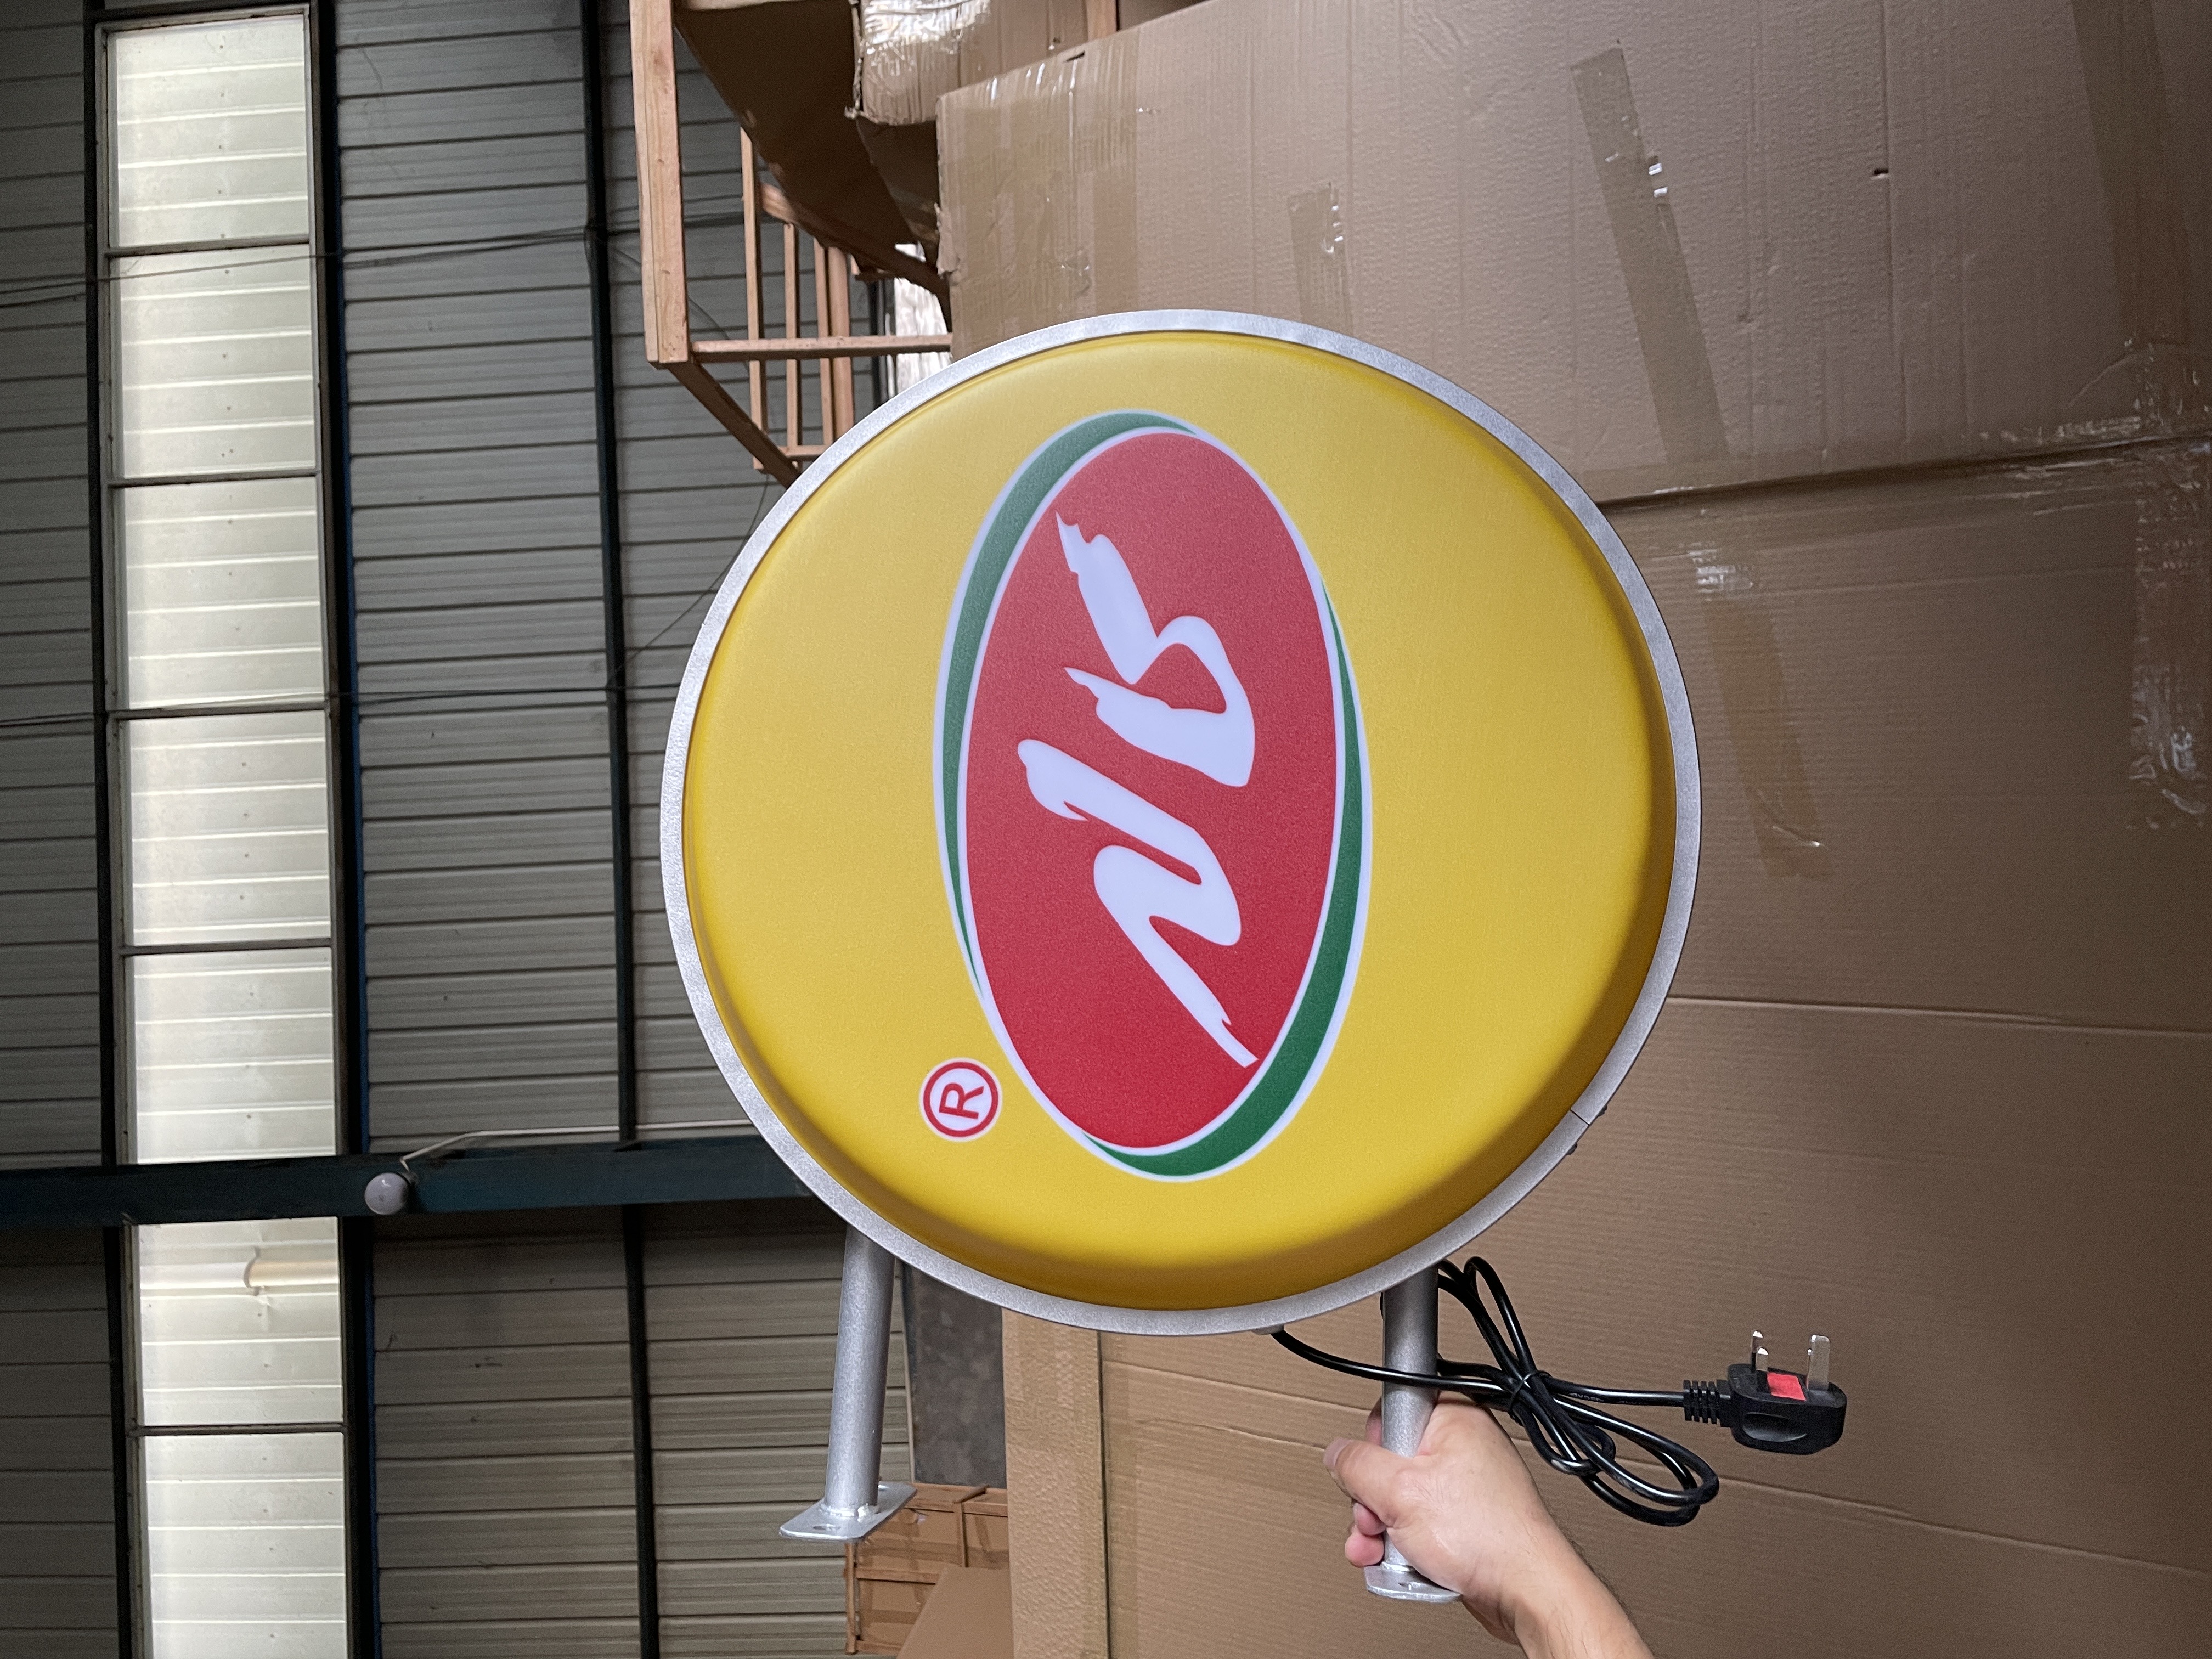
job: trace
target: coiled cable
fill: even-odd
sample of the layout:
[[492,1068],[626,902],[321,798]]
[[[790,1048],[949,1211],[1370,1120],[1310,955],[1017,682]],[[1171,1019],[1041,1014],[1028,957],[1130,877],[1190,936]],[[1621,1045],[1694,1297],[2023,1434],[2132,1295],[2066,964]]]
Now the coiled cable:
[[[1279,1329],[1273,1340],[1298,1357],[1331,1370],[1381,1383],[1408,1384],[1463,1395],[1480,1404],[1502,1408],[1524,1431],[1540,1457],[1553,1468],[1576,1479],[1615,1510],[1650,1525],[1679,1526],[1688,1523],[1719,1492],[1718,1475],[1703,1458],[1674,1440],[1601,1407],[1686,1407],[1683,1391],[1612,1389],[1570,1382],[1540,1370],[1500,1278],[1487,1261],[1476,1255],[1462,1267],[1446,1261],[1436,1268],[1439,1286],[1467,1309],[1494,1357],[1492,1364],[1439,1360],[1436,1375],[1405,1372],[1325,1352]],[[1618,1458],[1622,1443],[1638,1448],[1662,1466],[1675,1484],[1658,1485],[1632,1472]]]

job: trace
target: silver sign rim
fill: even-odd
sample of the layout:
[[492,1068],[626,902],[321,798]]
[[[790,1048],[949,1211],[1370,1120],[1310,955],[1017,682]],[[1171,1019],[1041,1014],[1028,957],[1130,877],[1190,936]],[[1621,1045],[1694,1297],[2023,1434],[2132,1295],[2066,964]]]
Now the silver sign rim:
[[[1370,1297],[1455,1252],[1507,1213],[1560,1162],[1612,1099],[1656,1022],[1679,961],[1693,901],[1701,825],[1698,757],[1690,705],[1676,655],[1656,601],[1617,534],[1587,494],[1552,456],[1503,416],[1454,384],[1402,357],[1330,331],[1259,315],[1212,310],[1158,310],[1109,314],[1051,326],[979,350],[922,380],[871,413],[805,469],[757,527],[725,578],[694,642],[672,716],[661,789],[660,857],[668,921],[690,1005],[720,1069],[759,1135],[813,1193],[852,1226],[922,1273],[1005,1309],[1073,1327],[1139,1335],[1197,1335],[1278,1328]],[[1594,1076],[1552,1133],[1509,1176],[1468,1212],[1415,1244],[1353,1275],[1287,1297],[1227,1308],[1126,1309],[1061,1297],[996,1278],[947,1255],[897,1228],[842,1187],[782,1123],[736,1052],[708,987],[690,918],[683,858],[684,788],[692,726],[703,683],[729,619],[750,580],[788,521],[844,462],[888,426],[963,384],[1024,358],[1097,338],[1164,332],[1240,335],[1303,346],[1353,361],[1418,388],[1473,422],[1525,463],[1564,502],[1598,546],[1629,605],[1651,658],[1668,723],[1674,773],[1675,846],[1668,896],[1652,962],[1625,1024]]]

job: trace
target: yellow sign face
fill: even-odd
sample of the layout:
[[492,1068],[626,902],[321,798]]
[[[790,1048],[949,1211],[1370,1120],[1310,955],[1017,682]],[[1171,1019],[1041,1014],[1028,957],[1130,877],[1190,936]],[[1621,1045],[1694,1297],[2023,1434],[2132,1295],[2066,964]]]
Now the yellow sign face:
[[973,357],[872,419],[800,482],[746,550],[701,635],[672,734],[663,839],[672,928],[702,1026],[756,1121],[812,1187],[899,1255],[1006,1304],[1081,1322],[1164,1331],[1274,1322],[1369,1292],[1455,1247],[1521,1195],[1601,1109],[1656,1013],[1686,917],[1695,853],[1695,763],[1678,672],[1648,594],[1595,508],[1535,447],[1482,405],[1396,359],[1311,329],[1212,313],[1160,313],[1070,325]]

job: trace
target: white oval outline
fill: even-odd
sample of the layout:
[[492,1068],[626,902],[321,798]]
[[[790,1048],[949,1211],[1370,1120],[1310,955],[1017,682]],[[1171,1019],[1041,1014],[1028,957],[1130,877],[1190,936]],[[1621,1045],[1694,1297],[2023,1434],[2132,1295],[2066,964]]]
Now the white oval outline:
[[[933,1278],[1016,1312],[1078,1328],[1139,1335],[1197,1335],[1279,1328],[1375,1295],[1454,1253],[1504,1215],[1564,1158],[1615,1092],[1656,1021],[1680,958],[1694,895],[1701,826],[1698,766],[1690,705],[1676,655],[1655,599],[1616,533],[1587,494],[1551,455],[1494,410],[1442,377],[1392,353],[1328,330],[1252,314],[1203,309],[1118,313],[1054,325],[982,349],[925,379],[871,413],[809,466],[769,511],[726,575],[696,639],[673,708],[663,774],[659,848],[667,919],[687,994],[710,1051],[757,1132],[819,1199],[863,1235]],[[1265,339],[1316,349],[1381,372],[1428,394],[1489,434],[1537,475],[1590,535],[1626,599],[1650,654],[1668,723],[1675,788],[1675,842],[1667,900],[1651,964],[1621,1030],[1584,1090],[1540,1145],[1467,1212],[1406,1249],[1343,1279],[1268,1301],[1212,1309],[1134,1309],[1078,1301],[1018,1285],[979,1271],[905,1234],[842,1187],[783,1125],[737,1054],[706,981],[690,918],[683,863],[683,793],[691,731],[703,683],[726,627],[746,585],[789,520],[842,464],[884,428],[953,388],[1022,358],[1093,339],[1158,333],[1216,333]]]
[[[1337,760],[1337,789],[1327,879],[1305,964],[1288,1011],[1247,1087],[1203,1126],[1175,1141],[1157,1146],[1117,1149],[1146,1157],[1167,1155],[1202,1139],[1225,1122],[1266,1076],[1297,1018],[1320,957],[1341,847],[1346,722],[1358,714],[1357,679],[1325,582],[1296,524],[1267,482],[1224,441],[1188,422],[1134,407],[1123,412],[1159,418],[1162,425],[1136,428],[1112,435],[1083,453],[1050,489],[1018,534],[987,615],[977,651],[975,677],[979,680],[1008,582],[1062,483],[1109,450],[1142,436],[1168,432],[1195,440],[1230,460],[1264,496],[1293,545],[1309,584],[1328,665]],[[1294,1121],[1328,1064],[1356,984],[1367,921],[1375,842],[1373,795],[1364,726],[1359,728],[1362,853],[1346,970],[1325,1034],[1293,1097],[1261,1136],[1232,1159],[1195,1175],[1168,1175],[1138,1168],[1114,1156],[1109,1143],[1076,1125],[1037,1085],[1000,1016],[975,923],[967,858],[967,765],[975,704],[972,684],[960,739],[960,848],[945,849],[942,799],[933,813],[948,891],[958,881],[955,915],[968,919],[969,976],[994,1034],[1030,1094],[1077,1144],[1121,1173],[1165,1183],[1208,1181],[1237,1168],[1267,1148]],[[972,544],[950,613],[936,684],[937,717],[933,728],[939,744],[954,635],[977,559],[1008,494],[1031,465],[1079,421],[1048,436],[1018,465],[985,518]],[[933,765],[933,795],[942,796],[942,769]],[[1347,710],[1338,674],[1352,687],[1352,707]]]

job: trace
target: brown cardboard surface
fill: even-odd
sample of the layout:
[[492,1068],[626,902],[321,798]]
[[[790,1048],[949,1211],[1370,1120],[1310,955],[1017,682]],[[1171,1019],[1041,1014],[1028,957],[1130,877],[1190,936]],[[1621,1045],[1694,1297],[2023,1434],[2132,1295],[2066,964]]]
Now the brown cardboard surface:
[[952,1567],[946,1568],[900,1651],[904,1659],[1010,1659],[1014,1650],[1008,1573],[1002,1569]]
[[941,0],[859,0],[857,9],[860,55],[859,111],[874,121],[890,126],[933,122],[939,96],[1036,60],[1085,40],[1085,0],[992,0],[949,6]]
[[[855,1551],[855,1566],[862,1574],[930,1580],[947,1567],[957,1565],[1003,1569],[1007,1565],[1006,1516],[1004,1496],[987,1496],[982,1489],[927,1485],[919,1489],[915,1498],[878,1528]],[[956,1499],[975,1493],[971,1504],[956,1505]]]
[[[2212,1038],[2046,1028],[1883,1011],[1684,1003],[1671,1006],[1627,1089],[1578,1153],[1479,1244],[1501,1267],[1543,1364],[1561,1375],[1636,1387],[1717,1373],[1758,1324],[1783,1354],[1815,1328],[1831,1335],[1852,1410],[1844,1441],[1816,1459],[1760,1456],[1710,1429],[1671,1428],[1716,1462],[1723,1493],[1691,1528],[1662,1532],[1613,1516],[1559,1475],[1537,1472],[1546,1497],[1665,1656],[1811,1656],[2114,1653],[2184,1659],[2212,1616],[2212,1504],[2196,1478],[2212,1461],[2212,1430],[2148,1405],[2146,1377],[2201,1374],[2212,1355],[2194,1287],[2212,1278],[2212,1250],[2198,1222],[2212,1178],[2212,1129],[2203,1122]],[[1482,1643],[1456,1622],[1375,1604],[1335,1555],[1344,1507],[1317,1459],[1329,1437],[1357,1431],[1370,1392],[1249,1336],[1181,1341],[1107,1338],[1103,1357],[1115,1659],[1164,1655],[1464,1651]],[[1358,1354],[1378,1352],[1371,1306],[1310,1322],[1308,1339]],[[1467,1319],[1448,1307],[1443,1346],[1456,1356],[1484,1357]],[[1200,1516],[1207,1537],[1202,1568],[1189,1547]]]
[[1142,307],[1211,306],[1291,317],[1350,331],[1438,371],[1502,409],[1602,498],[1679,485],[1864,469],[2206,428],[2212,405],[2212,10],[2160,0],[1905,0],[1762,10],[1734,0],[1582,0],[1559,6],[1498,6],[1472,0],[1213,0],[946,97],[939,111],[945,264],[962,349],[1072,317]]
[[934,1581],[858,1578],[850,1583],[850,1627],[856,1632],[852,1650],[866,1653],[894,1653],[900,1652],[934,1589]]
[[[1662,1387],[1719,1372],[1759,1326],[1785,1356],[1820,1330],[1853,1403],[1844,1442],[1812,1460],[1762,1456],[1685,1424],[1724,1477],[1723,1497],[1686,1531],[1638,1527],[1546,1471],[1539,1483],[1666,1659],[1967,1654],[2195,1656],[2212,1623],[2212,1432],[2145,1382],[2212,1370],[2201,1289],[2212,1274],[2212,10],[2155,0],[1913,0],[1760,9],[1731,0],[1504,6],[1457,0],[1215,0],[944,100],[944,261],[965,347],[1069,318],[1138,307],[1219,306],[1346,329],[1448,375],[1524,426],[1599,497],[1650,582],[1679,652],[1698,726],[1705,817],[1698,901],[1673,997],[1615,1104],[1560,1169],[1486,1237],[1548,1369],[1595,1382]],[[1249,1337],[1167,1342],[1107,1337],[1099,1346],[1106,1575],[1114,1658],[1483,1650],[1469,1621],[1369,1599],[1338,1553],[1344,1510],[1316,1452],[1358,1424],[1370,1392]],[[1010,1467],[1054,1472],[1084,1429],[1059,1419],[1031,1454],[1009,1407]],[[1311,1340],[1374,1353],[1371,1306],[1313,1321]],[[1028,1582],[1072,1596],[1085,1568],[1065,1554]],[[1480,1356],[1468,1321],[1447,1309],[1446,1349]]]
[[[2212,1613],[2212,1427],[2159,1406],[2160,1379],[2212,1371],[2200,1286],[2212,1282],[2212,838],[2185,808],[2202,781],[2140,772],[2146,701],[2212,669],[2212,482],[2203,441],[1649,501],[1613,513],[1670,622],[1698,720],[1706,813],[1699,895],[1675,993],[1615,1103],[1557,1172],[1478,1244],[1500,1265],[1546,1367],[1589,1381],[1661,1387],[1718,1372],[1759,1327],[1779,1354],[1827,1334],[1853,1407],[1844,1442],[1812,1460],[1763,1456],[1684,1425],[1727,1483],[1717,1504],[1686,1532],[1638,1528],[1547,1472],[1543,1489],[1666,1656],[1753,1659],[1781,1639],[1809,1654],[2194,1655]],[[1369,1392],[1249,1338],[1102,1343],[1113,1654],[1467,1650],[1477,1636],[1372,1603],[1334,1556],[1342,1505],[1317,1465],[1317,1447],[1357,1424]],[[1313,1321],[1310,1340],[1353,1353],[1377,1351],[1372,1307]],[[1447,1309],[1445,1347],[1480,1358],[1468,1321]]]
[[2212,1030],[2212,853],[2203,830],[2212,789],[2203,687],[2212,672],[2212,448],[2195,442],[2138,446],[2075,458],[1613,507],[1609,515],[1649,580],[1680,654],[1697,720],[1705,813],[1696,910],[1674,991],[1680,996],[1943,1010],[2130,1029]]
[[1004,1574],[1008,1565],[1006,1504],[1004,1490],[921,1482],[908,1502],[862,1540],[847,1547],[847,1574],[850,1589],[848,1632],[852,1648],[860,1652],[899,1653],[934,1591],[933,1588],[948,1569],[988,1569]]
[[[2141,1408],[2145,1373],[2095,1358],[2136,1351],[2160,1373],[2212,1367],[2201,1310],[2173,1287],[2212,1278],[2212,1249],[2197,1219],[2212,1182],[2212,1133],[2199,1106],[2212,1075],[2212,1038],[2012,1026],[1959,1017],[1680,1001],[1670,1006],[1623,1095],[1571,1160],[1474,1248],[1498,1263],[1543,1365],[1564,1376],[1623,1386],[1670,1387],[1739,1358],[1755,1325],[1785,1364],[1814,1329],[1831,1336],[1851,1411],[1844,1442],[1814,1459],[1765,1456],[1694,1425],[1669,1429],[1711,1458],[1727,1482],[1748,1481],[1960,1530],[2190,1571],[2212,1561],[2212,1502],[2190,1473],[2212,1463],[2212,1428]],[[1178,1341],[1107,1339],[1109,1460],[1121,1457],[1111,1382],[1121,1367],[1188,1376],[1266,1395],[1241,1414],[1257,1427],[1319,1431],[1310,1410],[1362,1410],[1373,1391],[1305,1365],[1257,1336]],[[1362,1306],[1300,1328],[1309,1340],[1349,1353],[1378,1352],[1373,1310]],[[1447,1307],[1442,1346],[1458,1357],[1488,1358],[1464,1316]],[[1569,1482],[1547,1475],[1545,1491],[1563,1516],[1595,1505]]]
[[1015,1650],[1024,1659],[1108,1659],[1106,1538],[1097,1335],[1009,1313],[1004,1322],[1011,1601]]
[[[2003,1538],[1929,1526],[1873,1509],[1833,1504],[1778,1487],[1737,1484],[1690,1528],[1664,1533],[1613,1516],[1594,1504],[1559,1506],[1571,1534],[1629,1609],[1659,1657],[1790,1653],[1809,1659],[1866,1659],[1869,1655],[2195,1655],[2212,1604],[2203,1571],[2166,1569],[2092,1553],[2028,1548]],[[1113,1615],[1116,1659],[1279,1659],[1279,1656],[1391,1654],[1400,1659],[1503,1652],[1458,1609],[1408,1607],[1370,1598],[1338,1552],[1348,1517],[1344,1502],[1319,1468],[1317,1443],[1358,1424],[1354,1409],[1310,1407],[1322,1420],[1290,1431],[1257,1413],[1249,1395],[1214,1382],[1109,1365],[1107,1387],[1118,1442],[1109,1468],[1115,1544]]]
[[[973,0],[951,6],[940,0],[856,0],[859,63],[855,116],[857,129],[887,187],[925,247],[933,253],[938,245],[939,159],[935,112],[943,94],[1053,55],[1093,36],[1113,32],[1114,0]],[[1192,0],[1152,0],[1138,21],[1178,9]]]

